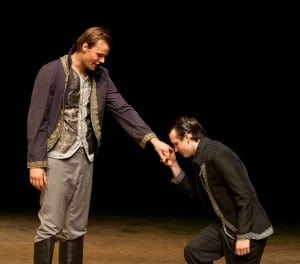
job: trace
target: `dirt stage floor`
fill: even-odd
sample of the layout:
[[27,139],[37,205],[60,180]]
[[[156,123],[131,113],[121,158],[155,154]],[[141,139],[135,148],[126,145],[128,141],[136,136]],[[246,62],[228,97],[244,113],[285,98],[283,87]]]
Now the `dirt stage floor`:
[[[124,216],[105,216],[90,217],[89,228],[85,240],[84,263],[89,264],[181,264],[185,263],[182,252],[184,244],[195,235],[197,231],[201,226],[196,223],[186,219],[158,218],[132,216],[128,217]],[[38,223],[35,215],[4,214],[0,214],[0,264],[32,264],[33,242],[34,233]],[[300,264],[300,247],[299,228],[291,228],[284,225],[277,227],[277,232],[270,238],[262,260],[262,264],[272,264],[276,263],[289,264]],[[57,246],[55,246],[54,259],[53,264],[57,263]],[[224,260],[218,260],[218,264],[225,263]]]

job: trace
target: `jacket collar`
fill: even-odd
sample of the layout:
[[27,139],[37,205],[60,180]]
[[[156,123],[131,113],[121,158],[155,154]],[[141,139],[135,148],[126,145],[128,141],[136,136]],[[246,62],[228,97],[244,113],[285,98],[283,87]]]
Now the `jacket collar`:
[[192,163],[197,165],[201,165],[204,161],[204,152],[207,146],[211,144],[212,142],[212,140],[211,139],[207,137],[203,137],[200,141],[197,148],[196,153],[191,159]]

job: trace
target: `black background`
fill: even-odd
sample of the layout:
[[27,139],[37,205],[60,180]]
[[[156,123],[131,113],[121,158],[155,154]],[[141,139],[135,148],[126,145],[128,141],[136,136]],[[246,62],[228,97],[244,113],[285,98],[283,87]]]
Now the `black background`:
[[[34,5],[33,11],[21,11],[27,6],[18,6],[18,13],[14,6],[2,11],[8,14],[2,22],[2,157],[2,180],[0,194],[1,209],[10,211],[37,210],[39,193],[30,185],[26,163],[26,121],[33,82],[38,69],[45,63],[67,53],[78,35],[88,27],[101,24],[110,28],[113,38],[113,46],[105,64],[120,92],[159,136],[163,140],[168,141],[165,131],[167,124],[179,115],[192,113],[207,128],[210,137],[220,140],[238,153],[246,165],[253,183],[264,206],[272,218],[293,219],[297,218],[298,182],[299,173],[296,167],[298,155],[296,144],[298,137],[296,130],[298,120],[296,91],[299,86],[296,76],[295,41],[293,7],[271,6],[232,6],[204,5],[194,6],[187,3],[164,5],[145,3],[140,5],[120,4],[87,3],[63,9],[46,2]],[[142,150],[115,122],[107,112],[104,122],[102,144],[95,163],[94,186],[90,213],[111,212],[166,214],[192,214],[201,209],[186,201],[170,182],[171,172],[161,164],[156,154]],[[187,161],[180,159],[185,167]]]

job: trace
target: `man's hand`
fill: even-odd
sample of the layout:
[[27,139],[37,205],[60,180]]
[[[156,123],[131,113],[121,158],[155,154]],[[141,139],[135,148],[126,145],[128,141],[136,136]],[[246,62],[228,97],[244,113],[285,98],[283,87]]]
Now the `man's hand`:
[[158,154],[160,158],[161,162],[165,162],[165,161],[169,156],[170,153],[173,152],[173,148],[166,143],[162,141],[155,137],[156,138],[153,138],[149,141],[152,143],[155,150]]
[[41,191],[42,191],[45,189],[47,182],[47,177],[46,172],[44,168],[30,168],[30,174],[29,172],[30,179],[30,183],[37,189]]
[[235,252],[236,255],[241,256],[245,255],[250,253],[250,241],[249,239],[246,239],[242,240],[238,240],[236,241]]

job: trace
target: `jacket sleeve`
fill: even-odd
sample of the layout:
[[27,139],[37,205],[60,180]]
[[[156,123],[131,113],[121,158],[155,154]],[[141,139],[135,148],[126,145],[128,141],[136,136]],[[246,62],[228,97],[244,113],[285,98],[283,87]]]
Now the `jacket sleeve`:
[[53,80],[53,69],[48,65],[43,66],[39,71],[35,79],[31,97],[27,119],[27,167],[47,167],[47,149],[48,127],[48,105],[50,98],[51,80]]
[[175,184],[176,184],[179,189],[188,199],[195,200],[197,196],[197,192],[196,183],[192,181],[189,175],[187,175],[185,171],[181,170],[179,175],[175,178],[172,178],[171,182]]
[[117,122],[133,140],[137,143],[143,148],[145,148],[146,144],[151,138],[156,137],[156,134],[152,130],[141,117],[137,112],[124,98],[120,93],[114,84],[109,75],[107,70],[105,69],[103,74],[107,84],[106,87],[107,88],[105,105],[108,110],[112,115]]

